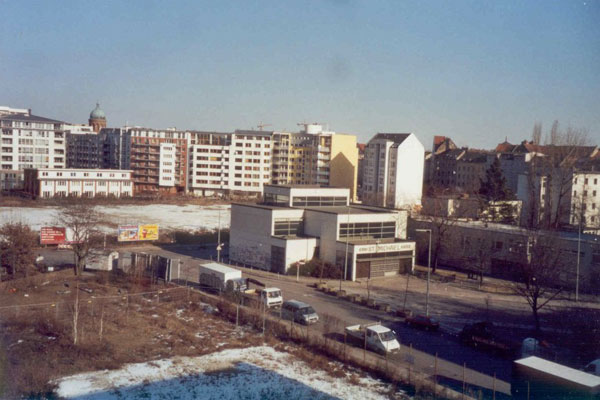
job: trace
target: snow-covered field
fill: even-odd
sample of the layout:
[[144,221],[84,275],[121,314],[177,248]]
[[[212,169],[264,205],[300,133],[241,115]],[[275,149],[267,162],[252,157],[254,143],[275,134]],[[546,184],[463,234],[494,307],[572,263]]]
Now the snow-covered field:
[[[173,205],[157,204],[154,205],[97,206],[97,210],[104,214],[106,220],[118,225],[141,224],[159,224],[161,229],[176,229],[193,231],[199,229],[217,229],[219,222],[219,212],[221,228],[228,228],[230,220],[230,205],[222,205],[203,206],[195,205]],[[35,230],[39,230],[43,226],[55,226],[58,208],[54,207],[35,208],[19,207],[0,207],[0,224],[8,222],[21,222],[29,225]]]
[[118,370],[85,373],[59,379],[57,393],[61,397],[82,400],[137,399],[141,398],[156,399],[267,399],[388,399],[389,386],[373,378],[360,378],[351,380],[347,378],[331,378],[323,371],[316,370],[288,353],[280,352],[268,346],[240,349],[231,349],[199,357],[178,357],[135,364],[129,364]]

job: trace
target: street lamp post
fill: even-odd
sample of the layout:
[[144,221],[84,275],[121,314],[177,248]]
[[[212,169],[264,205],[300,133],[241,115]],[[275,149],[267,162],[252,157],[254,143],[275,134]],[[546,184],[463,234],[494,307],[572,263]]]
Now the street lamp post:
[[578,238],[577,256],[576,269],[576,277],[575,298],[575,302],[578,302],[579,298],[579,287],[580,265],[581,243],[581,217],[579,221]]
[[345,253],[344,270],[340,277],[340,285],[339,290],[342,290],[342,279],[345,279],[345,277],[347,273],[348,255],[348,251],[350,230],[350,207],[348,204],[347,209],[347,227],[346,236]]
[[432,235],[432,230],[430,229],[417,229],[414,231],[419,232],[429,232],[429,248],[428,261],[427,280],[426,301],[426,316],[429,316],[429,301],[430,281],[431,261],[431,257]]

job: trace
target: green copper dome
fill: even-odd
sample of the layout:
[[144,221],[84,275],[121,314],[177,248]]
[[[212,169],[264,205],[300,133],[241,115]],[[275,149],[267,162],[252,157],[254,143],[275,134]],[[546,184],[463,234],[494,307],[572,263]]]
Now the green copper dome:
[[106,117],[104,111],[101,110],[99,106],[99,103],[97,103],[95,108],[90,114],[90,119],[106,119]]

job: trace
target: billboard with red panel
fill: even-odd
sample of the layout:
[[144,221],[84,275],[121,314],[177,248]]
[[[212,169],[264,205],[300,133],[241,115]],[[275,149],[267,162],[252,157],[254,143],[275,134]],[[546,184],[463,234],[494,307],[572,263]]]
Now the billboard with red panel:
[[40,244],[44,245],[47,244],[62,244],[66,242],[66,228],[62,227],[42,227],[40,230]]

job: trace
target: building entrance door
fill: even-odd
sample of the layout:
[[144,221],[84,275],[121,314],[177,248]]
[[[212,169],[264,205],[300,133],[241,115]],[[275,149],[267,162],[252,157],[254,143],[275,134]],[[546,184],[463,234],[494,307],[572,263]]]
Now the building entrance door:
[[371,262],[369,261],[357,261],[356,266],[356,278],[369,278],[370,276]]

